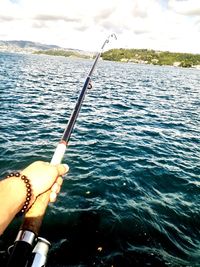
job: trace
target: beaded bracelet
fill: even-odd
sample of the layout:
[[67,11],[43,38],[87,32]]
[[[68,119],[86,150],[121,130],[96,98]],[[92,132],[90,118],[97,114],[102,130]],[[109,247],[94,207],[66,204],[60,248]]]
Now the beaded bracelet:
[[25,213],[27,211],[28,211],[32,195],[32,190],[31,186],[30,181],[27,177],[28,176],[22,175],[18,172],[14,173],[10,173],[10,174],[6,176],[6,178],[15,177],[20,177],[23,182],[25,183],[26,187],[26,199],[22,208],[18,214],[19,215]]

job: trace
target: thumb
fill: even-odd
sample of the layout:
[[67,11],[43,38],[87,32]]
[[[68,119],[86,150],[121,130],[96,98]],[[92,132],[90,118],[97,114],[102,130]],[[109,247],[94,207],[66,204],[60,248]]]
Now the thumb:
[[69,171],[69,166],[66,164],[60,164],[56,165],[56,166],[58,174],[58,176],[62,176],[63,175]]

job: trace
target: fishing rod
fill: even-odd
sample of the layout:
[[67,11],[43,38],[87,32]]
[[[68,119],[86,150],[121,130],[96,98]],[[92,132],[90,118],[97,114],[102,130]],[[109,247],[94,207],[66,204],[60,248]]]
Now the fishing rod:
[[[24,219],[17,236],[13,246],[11,250],[10,257],[8,262],[7,267],[40,267],[45,266],[48,251],[50,244],[46,239],[38,237],[40,228],[49,202],[49,198],[50,190],[37,197],[35,202],[25,215]],[[75,123],[80,111],[87,89],[91,89],[91,77],[93,73],[97,63],[102,53],[105,46],[109,42],[111,38],[117,39],[115,34],[111,34],[104,42],[100,50],[97,54],[95,58],[94,62],[88,75],[86,79],[76,103],[63,134],[61,139],[56,148],[50,163],[54,165],[61,163],[65,153],[70,137],[74,127]]]

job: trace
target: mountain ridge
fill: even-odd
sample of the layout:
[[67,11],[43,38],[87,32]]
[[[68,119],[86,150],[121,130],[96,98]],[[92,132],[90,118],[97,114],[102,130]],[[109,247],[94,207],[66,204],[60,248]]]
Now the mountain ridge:
[[51,45],[45,44],[38,42],[29,41],[25,40],[0,40],[0,51],[7,52],[12,52],[27,53],[31,53],[39,51],[57,50],[70,51],[71,51],[88,55],[94,54],[94,53],[87,51],[79,50],[81,49],[64,48],[57,45]]

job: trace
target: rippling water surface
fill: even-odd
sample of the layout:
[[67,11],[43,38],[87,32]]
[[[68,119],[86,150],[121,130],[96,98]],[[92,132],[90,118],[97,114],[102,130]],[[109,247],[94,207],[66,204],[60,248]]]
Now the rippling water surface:
[[[74,131],[64,160],[70,167],[57,202],[49,207],[40,233],[52,243],[47,266],[111,266],[115,267],[144,266],[200,266],[200,133],[200,74],[199,70],[106,62],[100,61],[93,77],[93,89],[88,92]],[[93,62],[59,57],[7,54],[1,53],[0,58],[0,131],[0,166],[2,178],[7,172],[23,168],[33,161],[38,160],[50,161],[56,145],[60,138],[87,75]],[[1,247],[11,244],[17,232],[20,222],[16,219],[9,227],[2,238]]]

